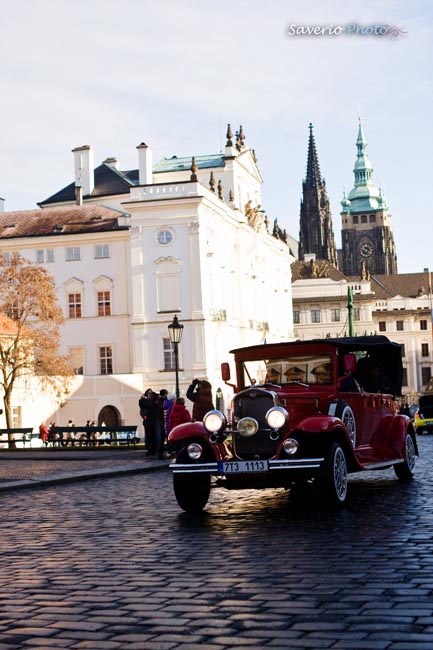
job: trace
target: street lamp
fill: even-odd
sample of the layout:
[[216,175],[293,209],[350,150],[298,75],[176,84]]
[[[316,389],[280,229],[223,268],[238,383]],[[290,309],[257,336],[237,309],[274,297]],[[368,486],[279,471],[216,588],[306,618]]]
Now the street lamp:
[[179,369],[178,352],[178,346],[181,341],[183,333],[184,325],[178,322],[177,315],[174,315],[172,323],[168,325],[169,337],[174,349],[175,365],[176,391],[176,398],[179,398],[180,394],[179,387],[179,378],[178,373]]

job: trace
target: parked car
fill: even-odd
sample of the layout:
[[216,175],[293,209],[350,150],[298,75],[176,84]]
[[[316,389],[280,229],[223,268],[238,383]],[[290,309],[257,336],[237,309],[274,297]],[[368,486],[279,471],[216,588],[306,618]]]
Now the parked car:
[[415,418],[414,422],[417,434],[429,433],[433,433],[433,394],[429,394],[420,396],[419,400],[418,409],[415,414]]
[[[400,396],[402,376],[401,347],[382,336],[338,338],[259,345],[233,350],[236,375],[231,423],[219,410],[208,411],[203,421],[179,425],[170,432],[169,445],[176,455],[172,465],[174,492],[179,505],[184,511],[197,512],[206,506],[212,488],[240,489],[289,488],[312,482],[327,501],[336,505],[343,505],[347,499],[349,473],[393,467],[398,478],[404,480],[412,478],[418,451],[415,430],[409,417],[400,413],[396,397]],[[230,366],[225,362],[221,368],[223,381],[230,382]]]

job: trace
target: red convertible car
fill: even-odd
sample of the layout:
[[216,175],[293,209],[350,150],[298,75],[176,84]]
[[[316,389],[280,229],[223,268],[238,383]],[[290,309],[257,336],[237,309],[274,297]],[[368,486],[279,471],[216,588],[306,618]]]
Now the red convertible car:
[[[343,505],[347,498],[349,473],[393,467],[398,478],[404,480],[412,478],[418,449],[414,427],[409,417],[400,413],[396,397],[401,394],[402,366],[400,345],[391,342],[384,336],[365,336],[259,345],[233,350],[236,374],[231,422],[218,410],[208,411],[203,421],[179,425],[170,432],[169,445],[176,453],[175,461],[171,465],[175,496],[181,508],[188,512],[198,512],[206,506],[212,488],[238,489],[287,488],[313,482],[330,504]],[[224,362],[221,368],[223,381],[230,382],[230,365]]]

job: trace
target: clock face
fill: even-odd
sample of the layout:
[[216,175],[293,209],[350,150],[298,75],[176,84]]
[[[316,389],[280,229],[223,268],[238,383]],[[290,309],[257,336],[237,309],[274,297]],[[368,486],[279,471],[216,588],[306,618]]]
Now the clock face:
[[173,238],[173,235],[171,231],[166,229],[161,229],[157,234],[157,240],[159,244],[164,245],[170,244]]
[[367,258],[372,256],[373,252],[373,248],[371,244],[367,243],[363,243],[360,248],[360,254],[363,258]]

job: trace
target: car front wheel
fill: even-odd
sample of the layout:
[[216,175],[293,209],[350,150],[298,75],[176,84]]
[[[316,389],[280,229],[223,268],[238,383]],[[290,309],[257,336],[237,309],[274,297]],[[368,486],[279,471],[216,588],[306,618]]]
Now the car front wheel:
[[191,475],[173,474],[173,486],[176,499],[179,505],[185,512],[194,513],[201,512],[208,502],[210,491],[211,479],[209,474],[203,474]]
[[347,499],[348,481],[348,477],[347,462],[345,452],[337,442],[333,442],[328,449],[326,456],[322,475],[319,481],[319,488],[321,494],[330,505],[343,505]]
[[401,480],[409,480],[413,477],[415,464],[416,454],[415,446],[414,441],[411,435],[407,433],[405,444],[405,458],[404,462],[400,463],[394,465],[394,470],[397,476]]

